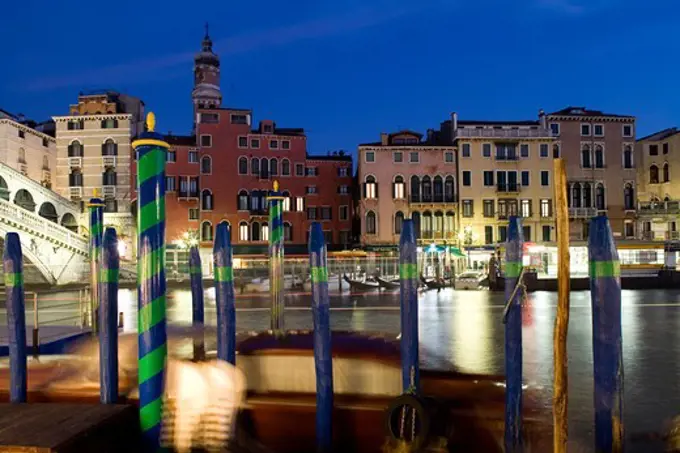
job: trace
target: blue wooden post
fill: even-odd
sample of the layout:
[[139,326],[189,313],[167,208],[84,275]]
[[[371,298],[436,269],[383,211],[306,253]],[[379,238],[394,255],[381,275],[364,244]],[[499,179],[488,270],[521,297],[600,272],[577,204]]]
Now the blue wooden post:
[[511,216],[509,221],[508,234],[506,245],[505,284],[505,295],[507,306],[505,321],[505,362],[506,384],[505,413],[505,452],[508,453],[521,451],[522,445],[522,317],[521,299],[523,294],[521,290],[516,289],[522,269],[523,247],[523,240],[521,220],[518,216]]
[[118,310],[119,263],[118,242],[115,229],[111,228],[106,228],[103,239],[103,246],[101,260],[101,268],[99,274],[100,281],[99,285],[99,314],[100,328],[99,332],[100,372],[100,401],[104,404],[112,404],[117,403],[118,391]]
[[205,350],[203,332],[202,328],[204,324],[204,295],[201,260],[199,250],[197,246],[192,246],[190,250],[189,263],[190,280],[192,299],[192,323],[195,328],[199,328],[194,333],[193,352],[194,350],[194,360],[200,360],[204,358],[205,354]]
[[402,225],[402,230],[400,238],[400,250],[399,260],[400,284],[401,346],[402,377],[404,393],[412,390],[416,392],[419,390],[419,360],[418,301],[417,289],[418,285],[417,258],[417,245],[414,226],[412,219],[405,219]]
[[6,293],[6,304],[9,342],[10,368],[10,403],[25,403],[27,399],[27,365],[26,330],[22,251],[19,237],[17,233],[11,232],[6,234],[3,261],[4,278]]
[[314,222],[311,227],[309,243],[310,269],[312,285],[312,309],[314,329],[314,353],[316,376],[316,428],[317,448],[319,452],[330,452],[332,448],[333,379],[332,364],[331,333],[329,311],[327,252],[323,234],[322,225],[318,222]]
[[604,216],[591,218],[589,238],[589,256],[593,335],[594,387],[595,433],[596,453],[618,453],[623,451],[623,374],[621,312],[621,295],[620,266],[617,252],[608,219]]
[[235,300],[232,261],[232,250],[229,227],[225,221],[217,225],[215,237],[213,254],[217,325],[217,358],[235,365],[235,348],[236,344],[235,325]]

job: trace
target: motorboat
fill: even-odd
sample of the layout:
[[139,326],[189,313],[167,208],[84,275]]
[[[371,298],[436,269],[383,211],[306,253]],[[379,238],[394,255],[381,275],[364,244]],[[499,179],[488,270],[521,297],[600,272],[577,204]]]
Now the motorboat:
[[476,271],[467,271],[457,276],[455,284],[455,288],[458,290],[473,290],[480,289],[484,281],[487,277],[484,273]]

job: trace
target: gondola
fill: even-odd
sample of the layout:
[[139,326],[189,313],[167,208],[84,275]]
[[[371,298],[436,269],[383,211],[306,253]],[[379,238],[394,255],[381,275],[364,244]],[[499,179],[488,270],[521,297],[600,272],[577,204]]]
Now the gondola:
[[379,285],[381,289],[392,290],[399,289],[400,285],[400,283],[398,279],[390,280],[386,280],[376,276],[375,278]]
[[343,274],[343,278],[350,286],[350,291],[359,291],[376,290],[380,288],[379,282],[373,282],[366,280],[362,281],[352,280],[345,274]]
[[438,290],[450,287],[453,287],[454,284],[452,279],[445,280],[443,279],[439,281],[433,279],[429,280],[425,279],[425,277],[421,275],[420,278],[422,284],[426,286],[427,289],[438,289]]

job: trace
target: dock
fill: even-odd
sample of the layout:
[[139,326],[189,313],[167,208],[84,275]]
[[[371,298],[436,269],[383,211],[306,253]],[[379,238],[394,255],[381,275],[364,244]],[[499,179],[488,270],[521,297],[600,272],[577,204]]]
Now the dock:
[[11,453],[64,453],[87,452],[107,453],[140,451],[140,440],[138,414],[134,406],[120,405],[45,403],[12,404],[4,403],[0,405],[0,451]]
[[[78,340],[91,335],[91,329],[77,326],[53,326],[41,326],[39,330],[39,353],[48,355],[51,354],[61,354],[65,352],[68,347]],[[9,355],[9,346],[8,329],[6,325],[0,326],[0,357],[5,357]],[[28,325],[26,329],[26,345],[28,349],[29,356],[33,350],[32,326]]]

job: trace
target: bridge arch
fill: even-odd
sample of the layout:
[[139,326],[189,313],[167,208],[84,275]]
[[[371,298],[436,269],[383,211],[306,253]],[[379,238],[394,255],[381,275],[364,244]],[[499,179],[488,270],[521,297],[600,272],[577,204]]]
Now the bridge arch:
[[14,203],[19,206],[31,212],[35,212],[36,204],[31,193],[27,190],[22,188],[17,191],[14,199]]
[[10,193],[8,185],[5,179],[1,176],[0,177],[0,198],[9,201],[10,197]]
[[76,219],[74,215],[70,213],[67,212],[62,216],[60,224],[71,231],[76,232],[78,231],[78,224]]
[[38,214],[43,217],[55,223],[59,222],[58,221],[58,215],[55,206],[50,202],[43,202],[40,207]]

